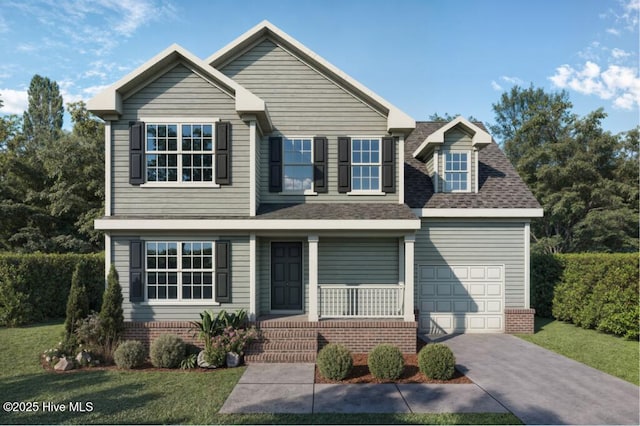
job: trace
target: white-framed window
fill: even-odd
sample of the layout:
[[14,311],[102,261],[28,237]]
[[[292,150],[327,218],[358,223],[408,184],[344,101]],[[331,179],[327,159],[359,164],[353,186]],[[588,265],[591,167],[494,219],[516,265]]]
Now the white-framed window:
[[282,190],[285,192],[296,192],[313,191],[313,139],[310,137],[297,137],[295,138],[283,138],[283,185]]
[[360,191],[366,191],[379,192],[381,189],[381,140],[378,138],[352,138],[351,143],[351,190],[355,192]]
[[213,287],[214,277],[214,242],[208,241],[147,241],[145,245],[146,287],[146,300],[151,301],[213,301],[214,295]]
[[470,174],[469,167],[470,169],[469,152],[446,152],[444,160],[445,164],[444,169],[445,192],[468,192],[470,188],[469,178]]
[[210,123],[191,123],[187,124],[171,123],[147,123],[146,128],[146,148],[145,153],[146,175],[146,182],[199,183],[213,183],[214,179],[213,165],[214,161],[214,144],[213,133],[214,125]]

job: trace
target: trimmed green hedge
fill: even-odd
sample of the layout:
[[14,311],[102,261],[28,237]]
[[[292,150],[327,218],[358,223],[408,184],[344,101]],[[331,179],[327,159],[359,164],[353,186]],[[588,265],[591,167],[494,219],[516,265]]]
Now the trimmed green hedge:
[[41,321],[52,318],[64,318],[73,272],[80,259],[86,259],[93,279],[87,287],[90,310],[99,311],[105,286],[104,269],[104,254],[99,254],[0,254],[0,325],[8,325],[12,326]]
[[640,317],[639,294],[639,259],[637,254],[612,254],[586,253],[582,254],[536,255],[531,258],[532,307],[536,309],[537,314],[543,316],[552,316],[560,320],[573,323],[583,328],[599,330],[633,339],[638,339]]

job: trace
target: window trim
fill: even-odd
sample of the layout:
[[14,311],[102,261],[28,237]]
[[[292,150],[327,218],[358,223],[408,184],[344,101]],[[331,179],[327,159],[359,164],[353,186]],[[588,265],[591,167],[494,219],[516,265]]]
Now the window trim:
[[[382,136],[359,135],[357,136],[349,136],[350,140],[350,170],[351,174],[350,178],[351,190],[345,194],[349,195],[371,195],[382,196],[387,194],[382,191]],[[355,164],[353,160],[353,154],[354,140],[362,140],[364,139],[371,140],[375,139],[378,140],[378,163],[359,163]],[[378,166],[378,188],[374,189],[362,190],[363,189],[356,190],[353,183],[354,175],[353,171],[355,165],[360,166]]]
[[[457,150],[453,149],[451,150],[446,150],[441,152],[443,164],[442,180],[443,182],[443,192],[448,193],[468,193],[473,192],[471,189],[471,150]],[[455,170],[457,171],[447,169],[447,154],[465,154],[467,157],[466,161],[467,165],[466,170]],[[446,177],[448,172],[451,173],[466,173],[466,190],[459,189],[455,190],[448,188],[449,182]]]
[[[220,188],[222,185],[215,183],[215,163],[216,159],[215,144],[215,126],[217,122],[221,121],[219,117],[186,117],[182,116],[166,117],[140,117],[138,120],[144,122],[145,126],[144,137],[144,145],[145,149],[144,156],[144,182],[138,186],[144,188],[178,188],[182,189],[193,188]],[[211,182],[205,181],[187,182],[180,180],[178,181],[147,181],[147,163],[146,158],[149,153],[146,148],[147,126],[156,124],[165,125],[175,124],[178,129],[178,134],[181,135],[182,130],[181,125],[193,125],[197,124],[204,125],[212,125],[212,176],[213,178]],[[178,157],[178,176],[181,180],[182,172],[180,166],[182,161],[181,137],[178,137],[178,149],[175,153]]]
[[[315,136],[301,136],[297,135],[293,136],[289,136],[281,135],[282,159],[281,167],[282,169],[282,191],[278,192],[277,195],[292,196],[316,196],[319,194],[315,191],[314,172],[314,140]],[[287,140],[295,140],[293,139],[309,140],[311,144],[311,160],[308,165],[311,170],[311,188],[304,190],[285,190],[285,169],[287,165],[285,158],[285,144]],[[288,164],[293,165],[306,166],[306,164]]]
[[[144,306],[159,306],[178,305],[183,306],[190,305],[219,306],[220,302],[216,302],[215,261],[216,239],[199,240],[194,238],[190,240],[165,238],[160,237],[158,238],[151,238],[143,240],[144,248],[144,276],[144,288],[143,290],[144,300],[137,304]],[[151,272],[174,271],[167,269],[149,269],[147,266],[147,245],[150,243],[174,243],[178,246],[177,257],[177,267],[175,271],[177,275],[177,293],[178,297],[175,299],[148,299],[148,283],[147,274]],[[212,276],[212,299],[182,299],[182,272],[196,272],[198,271],[210,272]],[[182,243],[211,243],[212,247],[212,267],[209,269],[196,269],[182,270]]]

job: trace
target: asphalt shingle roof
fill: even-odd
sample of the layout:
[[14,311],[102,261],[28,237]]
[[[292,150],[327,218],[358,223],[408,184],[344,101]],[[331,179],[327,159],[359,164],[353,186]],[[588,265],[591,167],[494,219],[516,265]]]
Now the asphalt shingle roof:
[[275,219],[298,220],[302,219],[325,220],[347,220],[351,219],[370,220],[415,220],[416,216],[412,212],[408,206],[394,203],[307,203],[303,204],[261,204],[257,213],[256,219]]
[[[422,144],[427,136],[436,131],[447,123],[437,122],[416,122],[416,129],[405,139],[405,203],[412,208],[542,208],[527,186],[517,173],[505,155],[494,141],[479,151],[479,171],[478,178],[479,184],[478,193],[434,193],[433,183],[427,173],[425,164],[411,155]],[[484,129],[483,123],[473,123]]]

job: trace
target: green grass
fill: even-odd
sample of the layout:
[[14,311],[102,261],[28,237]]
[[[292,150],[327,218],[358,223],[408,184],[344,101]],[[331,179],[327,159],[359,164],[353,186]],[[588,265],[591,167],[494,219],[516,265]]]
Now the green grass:
[[[195,424],[520,424],[518,418],[511,414],[369,414],[362,415],[326,414],[293,415],[273,414],[221,415],[219,410],[244,371],[244,367],[205,372],[176,370],[154,371],[83,370],[66,373],[58,373],[42,370],[39,361],[40,354],[57,343],[63,330],[60,322],[17,328],[0,328],[0,389],[1,401],[38,402],[41,408],[38,412],[22,413],[7,413],[0,410],[0,424],[136,424],[143,423],[162,424],[166,423]],[[93,412],[44,412],[41,407],[44,401],[68,406],[70,402],[93,402]]]
[[535,317],[535,335],[517,335],[521,338],[607,373],[640,386],[640,364],[639,360],[640,354],[640,343],[636,341],[629,341],[622,338],[592,330],[583,329],[574,325],[551,319]]

